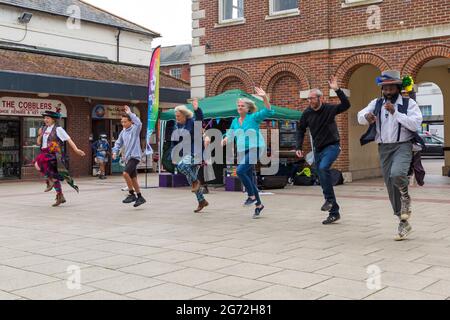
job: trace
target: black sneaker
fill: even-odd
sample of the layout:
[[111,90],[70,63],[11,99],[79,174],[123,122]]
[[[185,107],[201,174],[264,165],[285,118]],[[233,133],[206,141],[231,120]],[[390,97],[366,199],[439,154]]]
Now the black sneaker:
[[138,197],[135,203],[134,206],[136,208],[146,203],[146,201],[143,197],[139,197],[139,199]]
[[128,204],[136,202],[138,199],[136,195],[134,194],[130,194],[123,202],[124,204]]
[[263,211],[265,207],[263,206],[259,208],[257,208],[259,207],[255,208],[255,212],[253,216],[253,219],[257,219],[261,217],[262,211]]
[[323,206],[322,205],[321,211],[325,212],[329,212],[333,207],[333,203],[329,202],[331,201],[326,201]]
[[245,201],[244,206],[250,206],[254,204],[255,202],[256,204],[256,201],[258,200],[249,198]]
[[329,225],[334,223],[340,220],[341,218],[339,214],[335,215],[331,215],[331,213],[328,218],[324,221],[323,220],[323,225]]

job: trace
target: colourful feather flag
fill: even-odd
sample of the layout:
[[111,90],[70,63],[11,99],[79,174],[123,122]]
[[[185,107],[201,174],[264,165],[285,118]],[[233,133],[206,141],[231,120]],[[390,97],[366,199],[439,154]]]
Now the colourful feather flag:
[[149,78],[148,101],[148,121],[147,128],[146,145],[146,149],[145,154],[149,155],[153,154],[153,150],[151,146],[151,136],[155,130],[158,118],[159,112],[159,99],[160,77],[160,65],[161,47],[159,46],[153,50],[149,71]]

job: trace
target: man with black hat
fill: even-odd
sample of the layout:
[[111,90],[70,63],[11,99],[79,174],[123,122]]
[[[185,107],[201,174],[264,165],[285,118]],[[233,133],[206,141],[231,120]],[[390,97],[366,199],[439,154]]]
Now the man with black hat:
[[367,107],[358,113],[358,122],[362,125],[370,125],[369,131],[361,138],[362,146],[372,141],[377,141],[382,171],[392,207],[395,215],[399,217],[400,223],[398,229],[397,241],[404,240],[412,231],[412,227],[408,221],[411,215],[411,199],[408,190],[409,183],[408,174],[412,159],[413,140],[417,137],[417,132],[422,124],[423,118],[419,105],[412,99],[401,97],[403,83],[399,71],[386,71],[377,79],[377,83],[382,89],[383,97],[372,101]]
[[48,192],[55,188],[57,195],[55,204],[52,206],[56,207],[66,202],[62,190],[61,181],[65,181],[78,192],[79,190],[67,169],[64,152],[64,143],[68,143],[69,145],[77,155],[84,157],[85,153],[79,149],[64,129],[58,125],[58,121],[61,117],[61,114],[53,111],[47,111],[43,114],[45,126],[39,130],[39,135],[37,141],[39,146],[41,144],[41,152],[35,161],[35,168],[39,171],[46,177],[47,188],[44,192]]

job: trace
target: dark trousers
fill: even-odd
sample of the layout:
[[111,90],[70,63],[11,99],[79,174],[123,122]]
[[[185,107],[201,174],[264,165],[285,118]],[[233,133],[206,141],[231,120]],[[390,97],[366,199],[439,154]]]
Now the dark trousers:
[[341,150],[339,144],[335,144],[326,147],[319,152],[315,152],[315,160],[316,166],[324,196],[325,200],[333,204],[330,214],[334,215],[338,215],[340,208],[337,202],[331,177],[331,173],[330,171],[333,164],[337,159],[340,154]]

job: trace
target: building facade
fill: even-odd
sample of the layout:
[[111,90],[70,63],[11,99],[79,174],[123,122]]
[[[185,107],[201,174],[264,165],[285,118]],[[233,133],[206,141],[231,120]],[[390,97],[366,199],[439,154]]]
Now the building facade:
[[[0,180],[36,178],[37,174],[33,167],[33,160],[40,150],[36,144],[37,132],[42,125],[42,113],[48,110],[57,111],[63,115],[60,125],[64,127],[79,147],[88,154],[84,159],[78,158],[69,150],[69,167],[74,176],[92,175],[94,165],[91,144],[100,134],[106,133],[113,144],[122,128],[120,124],[121,108],[124,104],[132,105],[145,124],[147,120],[148,78],[152,41],[158,34],[78,0],[50,1],[0,1]],[[184,103],[190,98],[189,85],[164,73],[161,77],[161,90],[160,97],[162,108]],[[111,173],[120,172],[120,166],[116,162],[108,168]],[[141,137],[144,145],[146,131],[144,127]],[[153,142],[156,148],[156,138]]]
[[191,79],[190,70],[190,62],[192,46],[188,44],[189,45],[179,45],[167,47],[162,47],[161,54],[161,71],[166,73],[175,78],[180,79],[189,83]]
[[[344,172],[348,180],[357,179],[380,175],[376,146],[361,147],[358,140],[366,128],[357,125],[356,114],[381,93],[374,80],[382,71],[390,69],[400,70],[403,75],[411,75],[418,83],[433,82],[441,88],[444,101],[445,134],[448,138],[450,131],[450,7],[447,0],[417,0],[413,1],[393,0],[318,0],[314,1],[296,0],[193,0],[193,43],[191,63],[191,93],[193,97],[212,96],[229,89],[240,88],[252,93],[254,85],[262,86],[270,95],[274,104],[296,109],[304,109],[307,105],[306,97],[310,89],[320,87],[330,101],[335,101],[335,94],[328,89],[327,80],[333,75],[337,76],[341,86],[350,96],[352,107],[348,113],[339,116],[338,123],[341,134],[343,151],[335,166]],[[447,138],[444,174],[450,169],[450,142]]]

